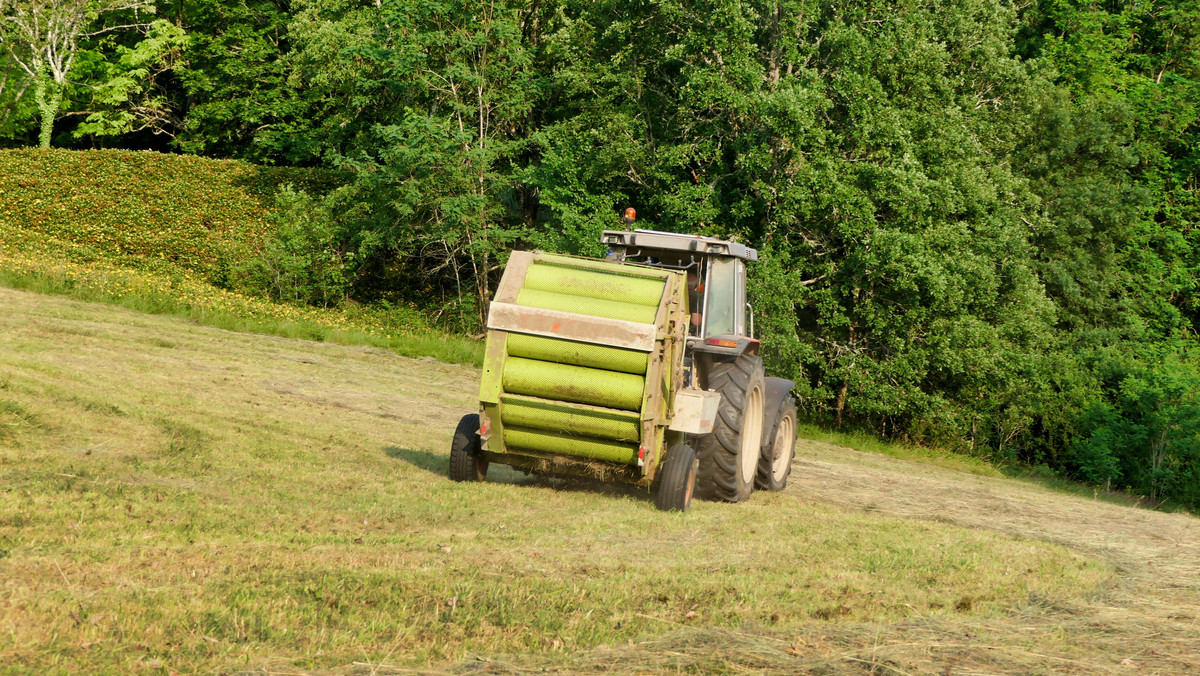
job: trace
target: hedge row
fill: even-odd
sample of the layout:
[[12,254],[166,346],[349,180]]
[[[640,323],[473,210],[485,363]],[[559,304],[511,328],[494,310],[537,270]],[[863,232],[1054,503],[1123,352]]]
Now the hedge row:
[[343,331],[360,331],[384,337],[428,334],[432,329],[416,309],[402,306],[368,307],[349,304],[342,308],[326,309],[282,304],[229,287],[229,272],[256,253],[275,226],[271,218],[276,194],[287,183],[318,192],[332,186],[334,178],[326,172],[293,168],[264,168],[247,163],[159,153],[110,150],[84,151],[21,149],[0,151],[0,272],[10,280],[43,278],[82,297],[115,299],[160,298],[168,306],[201,312],[232,315],[256,321],[301,322]]
[[220,161],[188,156],[112,150],[81,151],[23,149],[0,151],[0,227],[29,229],[67,242],[90,245],[111,256],[125,257],[128,262],[163,260],[220,283],[229,265],[253,251],[271,227],[267,217],[276,191],[286,182],[309,186],[329,181],[329,177],[313,170],[264,168],[237,161]]

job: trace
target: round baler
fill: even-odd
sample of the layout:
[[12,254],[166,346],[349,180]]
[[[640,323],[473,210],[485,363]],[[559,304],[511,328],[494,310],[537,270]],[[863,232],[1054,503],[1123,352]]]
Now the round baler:
[[683,437],[668,430],[675,393],[680,385],[687,319],[684,275],[679,272],[540,253],[513,252],[490,309],[485,361],[481,382],[478,448],[462,449],[478,460],[457,474],[456,479],[480,478],[475,468],[497,462],[533,472],[618,478],[649,485],[654,479],[668,442]]

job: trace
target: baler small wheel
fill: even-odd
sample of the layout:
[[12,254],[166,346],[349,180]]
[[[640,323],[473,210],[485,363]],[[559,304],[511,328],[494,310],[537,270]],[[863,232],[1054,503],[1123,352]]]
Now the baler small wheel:
[[786,487],[794,456],[796,441],[796,431],[797,409],[794,398],[786,396],[774,417],[773,426],[764,434],[756,481],[757,488],[773,491],[781,491]]
[[663,464],[656,497],[656,504],[659,509],[665,511],[685,511],[689,509],[694,490],[699,462],[695,450],[685,444],[681,443],[671,447]]
[[488,462],[482,458],[481,443],[479,434],[480,424],[479,414],[469,414],[462,417],[455,431],[450,454],[450,478],[455,481],[481,481],[485,479],[488,466]]
[[764,414],[765,376],[761,360],[757,355],[743,354],[732,360],[714,361],[708,373],[707,382],[709,389],[720,392],[722,396],[712,433],[701,437],[697,443],[697,450],[700,460],[697,487],[699,494],[706,499],[740,502],[748,498],[753,490],[761,448]]

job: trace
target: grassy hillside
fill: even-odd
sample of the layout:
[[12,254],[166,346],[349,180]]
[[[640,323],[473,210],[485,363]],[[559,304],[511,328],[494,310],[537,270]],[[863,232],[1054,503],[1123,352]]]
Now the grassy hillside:
[[1200,650],[1199,522],[1193,517],[1131,509],[1054,493],[1027,485],[804,442],[788,490],[735,505],[697,503],[687,515],[659,513],[647,493],[610,486],[534,479],[496,467],[485,484],[454,484],[446,478],[450,434],[459,416],[473,408],[478,371],[376,350],[226,332],[169,317],[0,288],[0,529],[0,672],[125,673],[330,673],[659,671],[820,673],[1130,673],[1125,659],[1151,673],[1192,673]]
[[97,254],[150,268],[179,268],[215,281],[270,229],[266,214],[279,183],[302,181],[312,176],[302,170],[263,169],[245,163],[145,152],[113,151],[76,152],[60,150],[23,149],[0,152],[0,193],[3,197],[3,218],[8,224],[59,242],[94,248]]
[[274,226],[271,217],[276,192],[286,183],[316,189],[329,186],[330,176],[309,170],[264,168],[240,162],[143,152],[21,149],[0,151],[0,284],[128,305],[142,310],[181,314],[219,326],[340,342],[366,343],[412,355],[431,355],[453,363],[477,362],[481,348],[473,341],[447,336],[430,326],[415,309],[403,307],[373,308],[349,304],[339,309],[319,309],[271,302],[237,286],[237,270],[249,257],[254,256]]

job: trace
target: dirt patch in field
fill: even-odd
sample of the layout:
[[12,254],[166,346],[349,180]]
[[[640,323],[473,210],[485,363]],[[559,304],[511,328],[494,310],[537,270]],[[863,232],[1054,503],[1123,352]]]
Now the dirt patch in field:
[[[616,646],[604,646],[575,655],[564,669],[561,661],[484,659],[454,669],[455,673],[493,672],[523,674],[536,672],[633,673],[686,672],[864,674],[1200,674],[1200,519],[1184,514],[1165,513],[1060,493],[1027,482],[969,474],[857,451],[831,444],[800,440],[787,497],[898,517],[934,521],[1060,544],[1084,556],[1110,563],[1119,572],[1113,584],[1093,600],[1066,604],[1031,594],[1027,602],[1001,616],[978,618],[915,614],[896,624],[855,624],[826,618],[793,635],[780,635],[764,628],[729,629],[670,627],[657,639]],[[379,665],[358,665],[364,672],[390,673]]]
[[1200,591],[1200,518],[1130,507],[1053,492],[1028,483],[928,468],[918,463],[871,455],[828,444],[801,441],[794,473],[796,482],[792,490],[799,497],[901,516],[942,521],[975,528],[985,528],[1019,536],[1060,543],[1072,549],[1113,562],[1132,586]]

